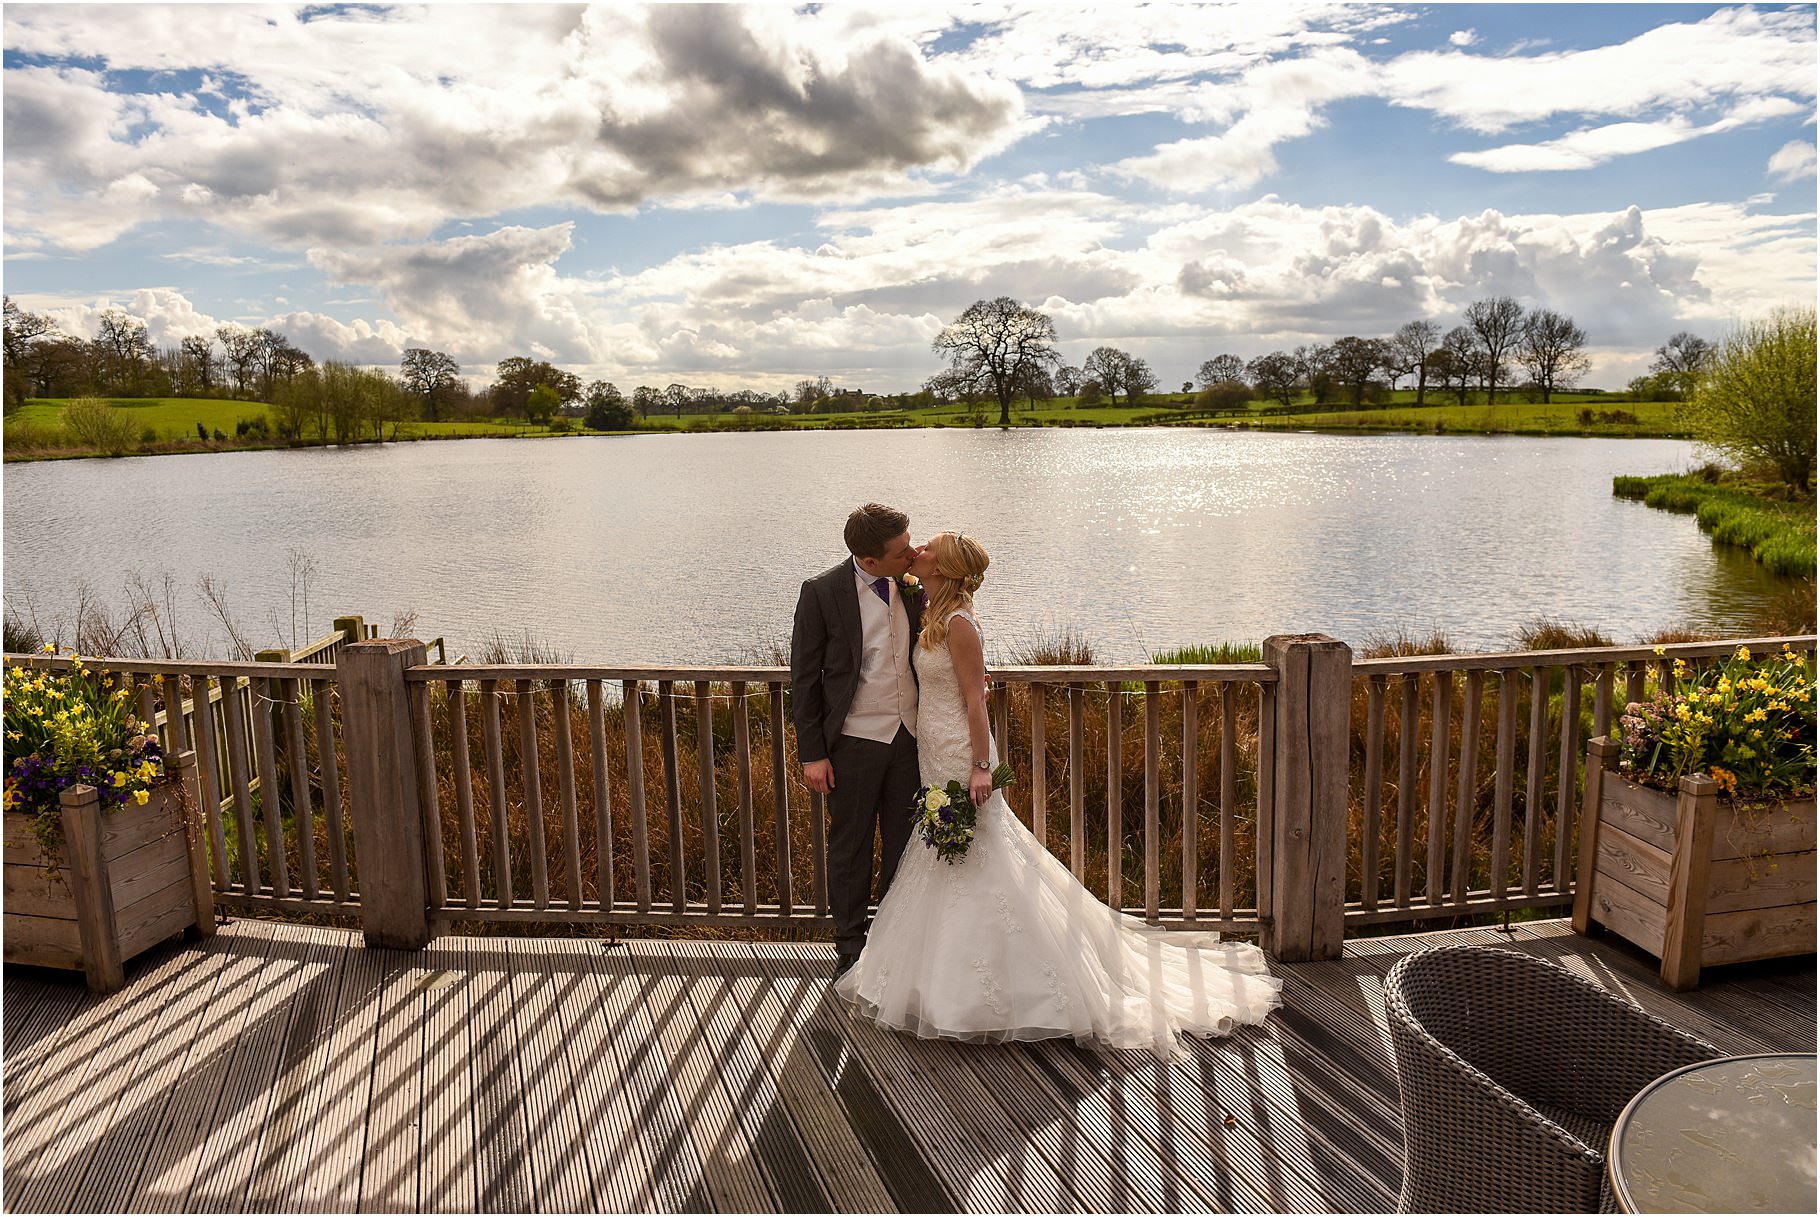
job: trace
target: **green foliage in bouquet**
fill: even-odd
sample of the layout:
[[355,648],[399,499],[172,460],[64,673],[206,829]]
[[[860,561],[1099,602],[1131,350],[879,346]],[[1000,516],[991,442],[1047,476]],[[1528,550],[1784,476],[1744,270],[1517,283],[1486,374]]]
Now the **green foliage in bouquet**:
[[[951,864],[963,859],[974,838],[977,812],[966,785],[957,780],[950,780],[945,786],[935,787],[925,786],[919,790],[912,808],[918,833],[925,844],[935,849],[942,860]],[[1016,778],[1009,765],[1002,762],[991,772],[992,789],[997,790],[1013,784]]]

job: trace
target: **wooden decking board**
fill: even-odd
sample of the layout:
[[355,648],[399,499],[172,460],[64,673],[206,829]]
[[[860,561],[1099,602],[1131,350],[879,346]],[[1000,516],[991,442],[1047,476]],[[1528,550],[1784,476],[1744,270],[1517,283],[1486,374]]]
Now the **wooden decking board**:
[[574,1081],[574,1110],[581,1131],[577,1148],[585,1155],[599,1211],[649,1212],[657,1210],[648,1181],[653,1171],[627,1099],[635,1082],[623,1072],[612,1047],[611,1015],[602,1006],[595,970],[600,965],[600,942],[588,939],[558,938],[542,943],[557,984],[552,1003],[558,1047],[565,1053]]
[[721,1063],[717,1072],[728,1101],[769,1180],[781,1212],[828,1212],[837,1211],[806,1145],[758,1051],[757,1044],[776,1037],[776,1018],[765,1019],[761,1007],[741,1001],[734,983],[740,970],[757,971],[755,961],[730,958],[715,945],[687,939],[668,943],[673,968],[688,979],[687,990],[696,1021],[712,1055]]
[[207,1014],[206,1025],[192,1046],[159,1136],[148,1150],[135,1190],[124,1207],[133,1211],[180,1211],[189,1192],[205,1145],[214,1132],[213,1120],[259,987],[259,977],[266,964],[270,933],[267,922],[238,922],[232,934],[223,928],[213,941],[225,945],[228,957]]
[[337,1184],[326,1148],[332,1153],[335,1143],[354,1135],[348,1101],[342,1089],[350,1083],[353,1065],[342,1058],[355,1052],[354,1023],[366,1000],[361,979],[380,967],[377,952],[341,950],[332,935],[300,927],[284,936],[283,945],[301,954],[306,969],[322,969],[315,979],[302,985],[290,999],[290,1018],[281,1045],[275,1080],[269,1089],[270,1102],[262,1124],[256,1165],[244,1205],[249,1212],[278,1212],[302,1207],[314,1210],[338,1206],[323,1204],[323,1193]]
[[1344,960],[1279,967],[1287,1006],[1264,1025],[1190,1045],[1184,1062],[1054,1040],[999,1047],[913,1039],[866,1022],[830,992],[826,944],[636,941],[609,952],[593,940],[441,939],[419,953],[369,950],[349,931],[234,919],[211,942],[161,947],[129,966],[127,988],[103,999],[85,996],[79,978],[10,966],[5,972],[6,1200],[9,1209],[331,1209],[705,1211],[956,1209],[971,1211],[1376,1211],[1392,1207],[1400,1177],[1400,1134],[1381,978],[1401,955],[1436,942],[1500,944],[1558,962],[1729,1050],[1814,1050],[1812,959],[1714,969],[1700,990],[1678,994],[1661,985],[1653,958],[1609,937],[1580,939],[1560,920],[1349,942]]
[[528,1160],[526,1116],[523,1107],[524,1084],[518,1068],[509,959],[501,940],[469,939],[466,965],[474,988],[470,1008],[473,1054],[471,1058],[476,1119],[476,1150],[474,1158],[481,1212],[532,1212],[535,1193]]
[[582,1132],[574,1108],[575,1078],[559,1033],[559,1022],[555,1007],[558,978],[551,968],[552,956],[538,944],[508,940],[519,1052],[519,1070],[525,1081],[525,1106],[529,1152],[538,1210],[570,1212],[596,1211],[599,1207],[594,1198],[592,1172],[581,1145]]
[[[754,955],[742,961],[731,977],[737,1009],[751,1013],[746,1028],[752,1045],[808,1153],[808,1162],[819,1178],[821,1188],[836,1212],[887,1212],[899,1209],[852,1117],[819,1067],[810,1042],[813,999],[803,985],[776,981]],[[920,1163],[923,1155],[905,1132],[881,1152],[893,1156],[911,1155]]]
[[[1076,1212],[1079,1204],[1040,1155],[1026,1142],[1008,1134],[1007,1117],[973,1075],[941,1053],[926,1053],[921,1061],[912,1058],[926,1045],[852,1016],[846,1004],[831,995],[832,948],[822,957],[790,944],[756,943],[751,946],[773,977],[786,984],[795,982],[808,1005],[814,1030],[841,1036],[918,1147],[921,1157],[942,1180],[942,1188],[962,1210],[973,1212]],[[847,1076],[844,1054],[830,1061],[829,1040],[821,1037],[816,1055],[831,1086]],[[861,1101],[857,1093],[837,1093],[844,1108],[851,1110]]]
[[[1057,1087],[1068,1086],[1078,1118],[1089,1113],[1113,1132],[1109,1149],[1116,1150],[1128,1170],[1140,1170],[1154,1177],[1166,1208],[1173,1212],[1269,1213],[1263,1192],[1241,1176],[1193,1130],[1181,1126],[1137,1075],[1126,1071],[1132,1062],[1107,1058],[1146,1058],[1151,1054],[1110,1050],[1095,1053],[1065,1039],[1031,1043],[1026,1051]],[[1165,1071],[1182,1066],[1182,1062],[1158,1062]]]
[[438,939],[417,955],[426,1021],[422,1067],[421,1152],[418,1175],[419,1204],[423,1212],[476,1212],[480,1206],[472,1162],[476,1152],[473,1076],[469,1068],[471,1053],[469,1000],[472,986],[467,968],[466,949],[461,938]]
[[417,952],[377,951],[386,981],[375,999],[378,1005],[372,1083],[365,1151],[357,1165],[358,1183],[355,1208],[360,1211],[413,1212],[421,1210],[419,1168],[422,1146],[423,1067],[426,1059],[425,1033],[429,1021]]
[[650,1174],[642,1186],[647,1189],[651,1202],[635,1210],[675,1213],[708,1211],[712,1208],[701,1153],[694,1139],[668,1073],[668,1065],[651,1024],[644,998],[647,985],[622,945],[607,949],[590,972],[598,988],[597,999],[606,1016],[606,1039],[622,1084],[617,1093],[622,1109],[628,1114],[630,1135],[621,1134],[629,1149],[618,1160],[629,1163],[635,1150],[649,1165]]
[[754,1151],[718,1082],[719,1063],[715,1060],[686,993],[689,980],[669,970],[667,946],[656,940],[629,940],[626,946],[648,986],[644,995],[654,1031],[670,1064],[667,1071],[681,1098],[686,1122],[703,1154],[703,1173],[712,1206],[719,1211],[776,1212],[776,1203]]
[[102,1213],[124,1210],[149,1151],[160,1135],[172,1097],[190,1051],[204,1030],[203,1017],[211,1002],[229,954],[226,945],[208,941],[198,951],[162,1004],[145,1047],[129,1065],[132,1075],[114,1115],[96,1141],[93,1154],[68,1205],[74,1211]]
[[[970,1067],[1026,1136],[1035,1142],[1075,1194],[1095,1211],[1163,1212],[1161,1197],[1126,1175],[1074,1121],[1066,1103],[1047,1086],[1031,1084],[1042,1075],[1021,1059],[1026,1049],[1021,1045],[987,1046],[942,1042],[938,1046]],[[988,1051],[969,1051],[988,1046]]]
[[39,1148],[34,1164],[37,1168],[16,1206],[9,1201],[8,1207],[37,1211],[66,1211],[96,1145],[94,1137],[107,1130],[132,1076],[132,1065],[148,1039],[167,998],[192,986],[185,976],[194,969],[195,953],[166,947],[155,952],[142,982],[121,993],[121,1015],[82,1066],[59,1079],[55,1131],[50,1140]]

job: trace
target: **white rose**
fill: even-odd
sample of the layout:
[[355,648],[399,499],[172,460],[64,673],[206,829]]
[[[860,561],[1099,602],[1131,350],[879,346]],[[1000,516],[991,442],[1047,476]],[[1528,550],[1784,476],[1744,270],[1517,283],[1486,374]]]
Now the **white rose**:
[[931,788],[925,797],[924,803],[928,810],[935,811],[947,806],[948,800],[944,791],[938,788]]

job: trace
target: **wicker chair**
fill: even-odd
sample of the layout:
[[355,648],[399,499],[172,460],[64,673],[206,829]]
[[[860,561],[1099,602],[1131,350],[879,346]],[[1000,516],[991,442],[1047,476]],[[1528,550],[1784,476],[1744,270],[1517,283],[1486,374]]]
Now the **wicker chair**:
[[1615,1209],[1604,1167],[1610,1131],[1623,1106],[1649,1082],[1677,1067],[1722,1055],[1718,1049],[1552,963],[1515,951],[1468,946],[1430,948],[1403,958],[1388,973],[1386,991],[1404,1126],[1405,1166],[1400,1212],[1595,1212]]

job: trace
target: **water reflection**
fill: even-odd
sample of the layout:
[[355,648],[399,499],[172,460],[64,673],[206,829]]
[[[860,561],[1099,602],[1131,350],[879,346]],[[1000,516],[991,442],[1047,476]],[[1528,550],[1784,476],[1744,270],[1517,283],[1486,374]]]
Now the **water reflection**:
[[[841,557],[840,527],[850,506],[872,498],[904,506],[917,536],[948,526],[980,535],[995,556],[982,602],[992,651],[1001,658],[1030,638],[1076,628],[1106,660],[1132,660],[1171,646],[1319,629],[1356,643],[1377,633],[1445,631],[1457,648],[1500,648],[1523,622],[1544,614],[1599,628],[1623,641],[1671,624],[1730,630],[1769,600],[1778,585],[1746,556],[1712,546],[1691,520],[1611,497],[1613,474],[1673,471],[1696,461],[1685,442],[1458,437],[1273,435],[1200,431],[1063,430],[792,433],[502,441],[13,465],[6,470],[5,588],[11,605],[34,599],[42,615],[72,610],[75,571],[116,606],[123,572],[171,570],[185,590],[204,572],[223,578],[240,621],[260,641],[283,636],[292,611],[285,552],[296,546],[315,559],[311,627],[347,611],[381,622],[415,609],[420,628],[470,652],[494,631],[531,633],[580,661],[737,661],[786,636],[798,583]],[[209,633],[200,605],[187,603],[179,627],[187,638]]]

